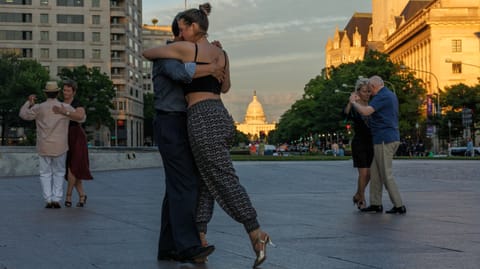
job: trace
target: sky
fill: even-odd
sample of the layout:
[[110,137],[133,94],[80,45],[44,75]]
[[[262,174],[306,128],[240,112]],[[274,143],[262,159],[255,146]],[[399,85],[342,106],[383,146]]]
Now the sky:
[[[306,84],[312,79],[321,74],[321,70],[325,67],[325,45],[328,39],[333,37],[336,27],[342,30],[355,12],[371,12],[371,0],[254,0],[209,0],[201,1],[187,0],[187,8],[198,8],[199,4],[209,1],[212,7],[212,11],[209,16],[208,40],[220,40],[229,57],[232,88],[222,99],[236,122],[243,122],[248,104],[251,102],[254,90],[262,105],[268,122],[279,121],[282,114],[288,110],[295,101],[301,99]],[[143,24],[152,24],[151,19],[156,18],[159,25],[170,25],[174,16],[185,8],[185,0],[143,0]]]

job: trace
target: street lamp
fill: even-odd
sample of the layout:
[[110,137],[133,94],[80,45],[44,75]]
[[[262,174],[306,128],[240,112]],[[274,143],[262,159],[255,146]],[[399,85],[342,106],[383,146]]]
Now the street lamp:
[[418,132],[419,127],[419,123],[417,121],[415,125],[416,131],[416,139],[418,143],[419,137],[419,130]]
[[448,120],[449,135],[449,140],[448,144],[450,145],[451,141],[451,127],[452,125],[450,120]]
[[386,83],[390,86],[392,91],[396,94],[396,91],[394,86],[393,83],[392,83],[388,81],[384,80],[384,83]]
[[455,60],[450,59],[452,58],[446,58],[445,61],[445,63],[453,63],[457,64],[470,66],[480,68],[480,65],[478,65],[467,63],[461,61]]
[[[440,95],[439,81],[437,77],[433,72],[425,70],[416,69],[408,67],[404,65],[400,65],[401,70],[409,70],[413,71],[426,73],[430,75],[435,79],[436,83],[436,93],[433,93],[433,89],[432,92],[432,95],[436,94],[437,103],[437,105],[435,109],[435,116],[441,116],[441,111],[439,99]],[[439,130],[434,130],[433,134],[434,132],[435,139],[433,139],[434,145],[434,151],[438,153],[438,145],[439,143],[437,134]],[[432,87],[430,88],[432,89],[434,88]]]
[[333,92],[338,93],[342,93],[349,94],[352,92],[347,91],[343,91],[339,89],[335,89],[335,91]]

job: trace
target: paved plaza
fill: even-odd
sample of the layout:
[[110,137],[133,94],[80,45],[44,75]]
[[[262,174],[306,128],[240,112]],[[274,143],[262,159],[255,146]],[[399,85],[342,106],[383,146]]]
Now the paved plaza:
[[[367,268],[480,268],[480,161],[422,160],[394,160],[394,174],[407,209],[407,215],[361,214],[352,204],[352,197],[356,187],[356,174],[351,161],[267,162],[236,162],[235,167],[257,210],[262,227],[269,232],[277,248],[268,248],[268,258],[261,269]],[[156,261],[161,205],[164,189],[164,176],[162,168],[94,172],[94,181],[84,183],[89,197],[85,208],[44,209],[38,176],[0,178],[0,269],[184,269],[191,268],[214,269],[250,269],[255,257],[243,227],[231,220],[218,206],[209,227],[208,240],[217,247],[206,265]],[[383,202],[385,210],[392,206],[385,191]],[[79,198],[74,195],[74,206]]]

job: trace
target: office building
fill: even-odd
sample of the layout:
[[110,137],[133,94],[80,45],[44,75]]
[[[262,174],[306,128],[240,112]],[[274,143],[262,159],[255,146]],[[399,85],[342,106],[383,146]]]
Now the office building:
[[90,0],[0,0],[0,52],[13,52],[23,58],[36,60],[49,71],[52,79],[57,78],[58,70],[84,65],[90,68],[97,68],[110,77],[114,84],[116,95],[113,102],[115,108],[112,112],[115,122],[113,129],[102,126],[88,128],[89,142],[99,146],[136,146],[143,145],[143,79],[141,71],[142,61],[142,0],[112,0],[108,1]]

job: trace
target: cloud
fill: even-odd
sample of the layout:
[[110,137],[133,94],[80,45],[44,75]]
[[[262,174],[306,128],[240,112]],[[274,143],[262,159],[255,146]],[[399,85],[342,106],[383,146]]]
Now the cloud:
[[288,32],[297,32],[298,30],[306,32],[312,32],[317,28],[327,28],[331,30],[332,24],[344,21],[349,18],[343,16],[339,17],[334,17],[330,16],[328,17],[313,17],[300,20],[298,19],[294,19],[281,22],[266,22],[245,24],[224,29],[215,33],[215,36],[218,36],[225,40],[229,40],[229,42],[244,42],[262,39],[268,39],[275,35],[276,36],[281,36]]
[[231,68],[243,68],[247,67],[263,65],[272,64],[290,63],[297,61],[310,60],[316,58],[320,59],[323,55],[318,52],[301,52],[297,53],[285,54],[266,56],[262,57],[257,56],[253,57],[237,59],[231,61]]

